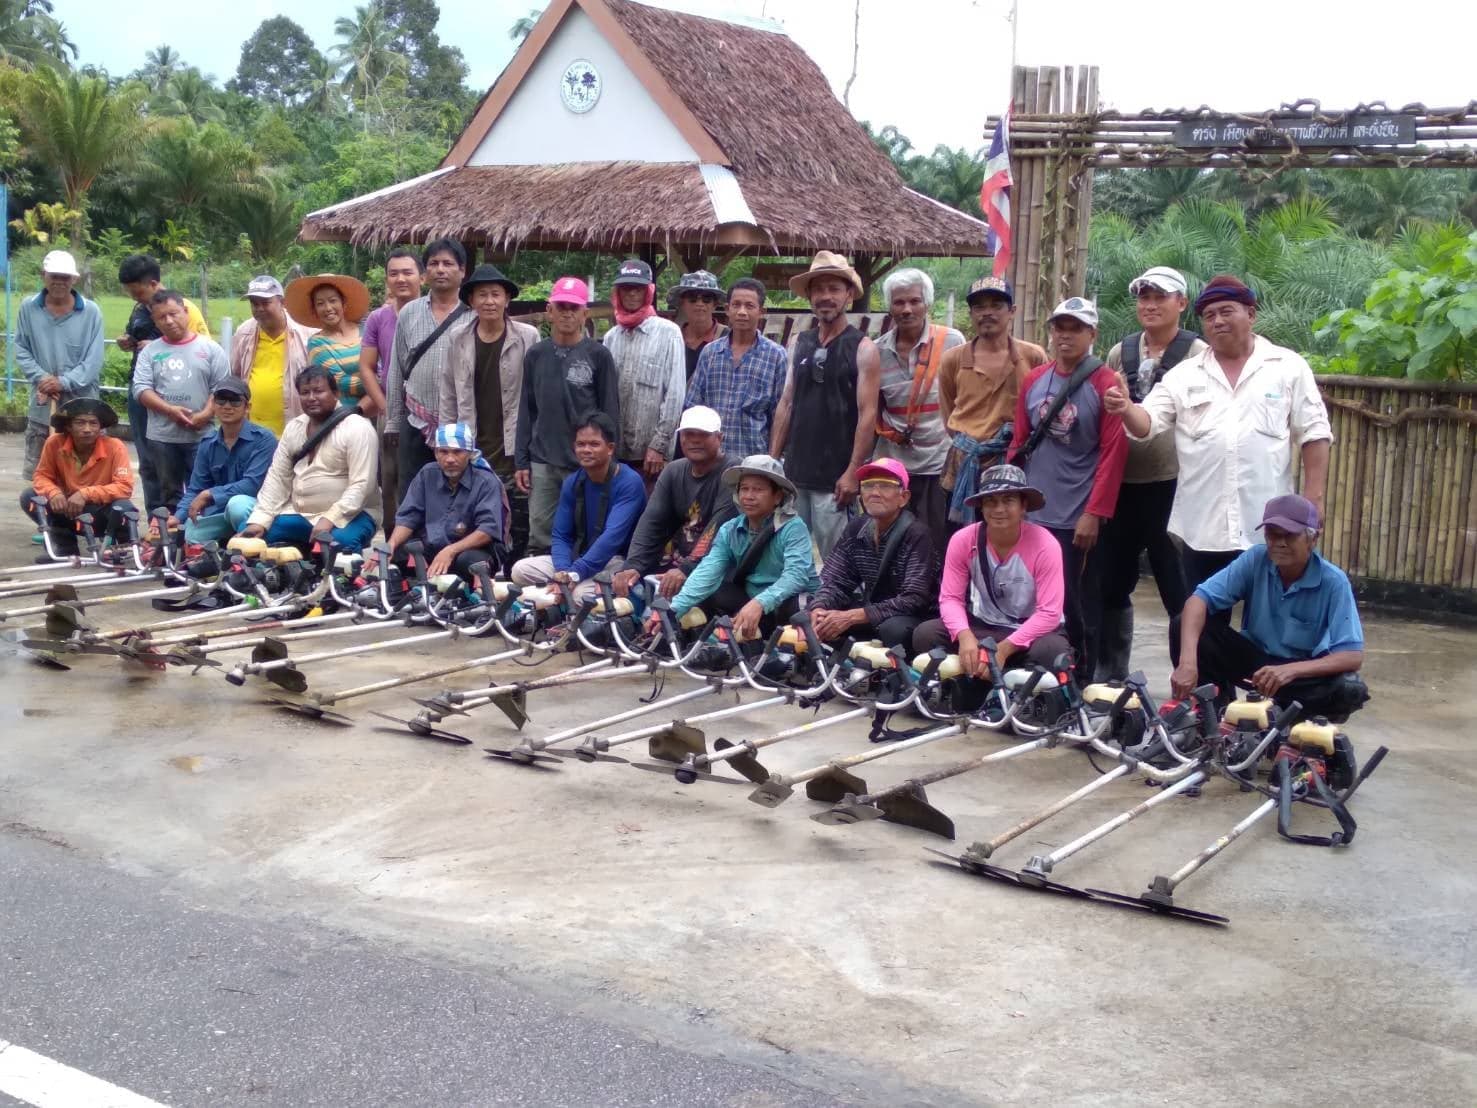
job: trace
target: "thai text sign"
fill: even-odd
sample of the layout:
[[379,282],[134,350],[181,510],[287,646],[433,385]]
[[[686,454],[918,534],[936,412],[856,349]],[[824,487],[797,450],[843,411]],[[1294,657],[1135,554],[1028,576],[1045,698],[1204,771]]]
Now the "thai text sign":
[[1177,121],[1174,134],[1175,144],[1183,147],[1286,147],[1295,144],[1301,147],[1325,147],[1413,145],[1415,141],[1415,116],[1384,113],[1362,113],[1329,118],[1327,122],[1305,117],[1275,118],[1264,123],[1215,116]]

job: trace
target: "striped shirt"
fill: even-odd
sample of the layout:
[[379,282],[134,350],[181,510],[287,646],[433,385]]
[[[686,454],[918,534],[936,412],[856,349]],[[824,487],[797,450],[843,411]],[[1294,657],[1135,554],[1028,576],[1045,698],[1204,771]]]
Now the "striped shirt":
[[621,427],[618,454],[621,459],[642,460],[648,448],[668,458],[672,455],[676,425],[680,419],[686,379],[685,345],[678,325],[657,316],[650,316],[633,329],[615,325],[604,336],[603,343],[614,359],[619,378]]
[[341,406],[353,407],[365,394],[359,368],[360,342],[344,343],[320,333],[309,338],[306,347],[309,365],[322,367],[330,373],[336,381]]
[[736,366],[733,361],[730,333],[704,346],[686,398],[686,406],[705,405],[720,413],[725,452],[742,458],[754,454],[768,454],[774,414],[783,392],[788,368],[788,356],[783,346],[759,334]]
[[[388,377],[386,432],[399,434],[414,427],[429,443],[438,424],[439,396],[439,380],[450,349],[453,327],[447,327],[414,366],[407,379],[402,368],[409,361],[411,352],[433,334],[441,324],[432,313],[430,298],[429,294],[404,306],[397,317],[393,350],[394,354]],[[459,303],[453,311],[466,310]]]

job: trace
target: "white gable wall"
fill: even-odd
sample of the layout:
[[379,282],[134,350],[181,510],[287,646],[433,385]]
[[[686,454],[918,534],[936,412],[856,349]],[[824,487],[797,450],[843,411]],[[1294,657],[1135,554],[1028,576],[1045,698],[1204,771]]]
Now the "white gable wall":
[[[699,157],[614,49],[580,8],[573,6],[468,162],[471,166],[522,165],[617,161],[668,162],[697,162]],[[592,62],[602,80],[602,92],[595,107],[581,115],[565,109],[560,97],[560,81],[568,65],[579,58]]]

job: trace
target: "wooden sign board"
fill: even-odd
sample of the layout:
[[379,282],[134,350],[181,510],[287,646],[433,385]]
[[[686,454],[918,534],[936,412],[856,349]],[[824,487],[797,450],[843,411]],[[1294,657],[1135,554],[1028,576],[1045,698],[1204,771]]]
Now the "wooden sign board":
[[1183,148],[1236,147],[1357,147],[1408,146],[1416,143],[1415,116],[1387,113],[1361,113],[1337,117],[1338,122],[1326,122],[1307,117],[1272,118],[1269,126],[1229,117],[1201,117],[1176,121],[1173,143]]

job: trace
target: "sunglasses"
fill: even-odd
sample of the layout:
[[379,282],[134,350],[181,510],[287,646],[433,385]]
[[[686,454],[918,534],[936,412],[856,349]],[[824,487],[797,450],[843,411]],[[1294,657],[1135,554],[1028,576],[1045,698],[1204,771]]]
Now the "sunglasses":
[[233,393],[226,394],[214,394],[213,398],[217,405],[225,406],[228,405],[243,405],[247,403],[246,398]]

